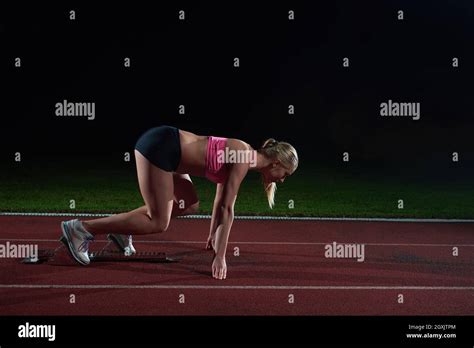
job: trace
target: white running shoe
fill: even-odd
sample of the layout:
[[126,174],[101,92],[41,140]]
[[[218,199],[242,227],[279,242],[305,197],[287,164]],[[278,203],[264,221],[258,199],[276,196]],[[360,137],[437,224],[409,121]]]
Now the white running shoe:
[[73,219],[75,220],[63,221],[61,224],[62,231],[69,251],[71,255],[76,261],[82,265],[87,265],[90,263],[89,254],[88,256],[89,243],[94,239],[93,235],[86,231],[82,224],[78,219]]
[[135,254],[136,250],[133,245],[132,240],[132,235],[114,234],[110,234],[106,237],[110,240],[117,246],[119,250],[125,254],[125,256],[130,256]]

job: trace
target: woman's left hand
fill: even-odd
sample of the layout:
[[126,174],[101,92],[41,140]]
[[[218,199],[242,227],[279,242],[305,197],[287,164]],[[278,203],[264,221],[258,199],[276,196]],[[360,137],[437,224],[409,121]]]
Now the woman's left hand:
[[215,237],[213,236],[209,236],[207,242],[206,246],[206,250],[214,250],[215,253]]

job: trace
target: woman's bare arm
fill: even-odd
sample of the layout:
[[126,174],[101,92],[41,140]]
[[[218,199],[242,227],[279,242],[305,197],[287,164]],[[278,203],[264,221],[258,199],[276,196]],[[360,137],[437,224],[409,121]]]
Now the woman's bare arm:
[[216,192],[213,204],[212,214],[210,227],[210,231],[209,236],[207,242],[206,249],[210,250],[213,249],[215,250],[215,235],[217,227],[218,218],[219,210],[219,205],[222,198],[222,194],[224,185],[219,183],[216,186]]
[[248,164],[244,163],[236,163],[231,166],[229,177],[224,185],[223,190],[222,197],[218,205],[216,213],[217,226],[215,236],[215,257],[213,261],[212,269],[213,277],[219,279],[225,279],[227,269],[225,260],[225,256],[229,237],[234,217],[234,206],[241,183],[248,171]]

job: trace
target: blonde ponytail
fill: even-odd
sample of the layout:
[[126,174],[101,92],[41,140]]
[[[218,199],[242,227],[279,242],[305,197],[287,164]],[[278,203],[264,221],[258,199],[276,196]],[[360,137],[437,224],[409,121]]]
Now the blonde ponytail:
[[275,204],[274,199],[275,201],[275,194],[277,187],[276,183],[272,182],[272,183],[264,184],[264,186],[268,202],[268,203],[271,210],[273,208]]
[[278,144],[278,143],[275,139],[271,138],[270,138],[266,140],[262,146],[263,149],[270,148]]

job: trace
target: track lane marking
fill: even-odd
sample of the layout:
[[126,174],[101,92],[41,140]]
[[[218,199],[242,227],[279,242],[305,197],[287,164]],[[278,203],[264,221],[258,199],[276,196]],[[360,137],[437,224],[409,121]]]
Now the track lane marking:
[[[278,221],[282,220],[293,221],[350,221],[373,222],[406,222],[421,223],[425,222],[432,223],[474,223],[474,219],[459,219],[425,218],[373,218],[329,217],[303,217],[281,216],[257,216],[238,215],[233,218],[239,220],[273,220]],[[117,214],[107,213],[50,213],[28,212],[0,212],[0,216],[15,216],[48,217],[106,217]],[[178,219],[211,219],[211,215],[187,215],[185,216],[177,216]]]
[[[356,242],[360,244],[376,246],[409,246],[432,247],[474,247],[474,244],[460,244],[456,243],[450,244],[442,244],[404,243],[372,243]],[[259,242],[229,241],[229,244],[258,245],[321,245],[326,245],[332,243],[332,242]],[[156,244],[205,244],[205,241],[152,241],[136,240],[134,239],[133,243]],[[60,242],[56,239],[39,239],[17,238],[0,238],[0,241],[19,241],[42,242]],[[106,240],[98,240],[93,243],[104,243],[109,242]],[[350,242],[337,242],[341,244],[353,244],[354,240]]]
[[36,289],[181,289],[224,290],[451,290],[474,291],[474,286],[244,286],[220,286],[198,285],[130,285],[110,284],[98,285],[94,284],[84,285],[79,284],[75,285],[55,284],[0,284],[0,288],[4,289],[13,288]]

